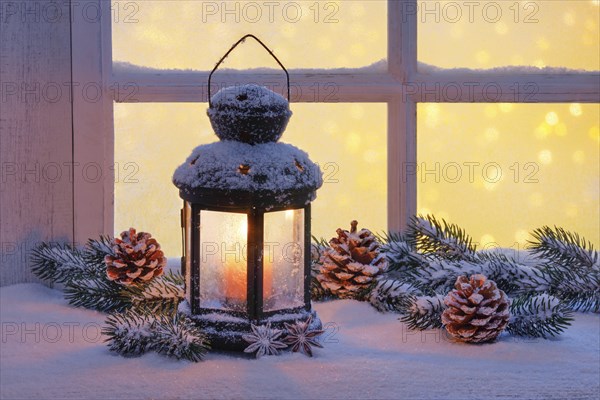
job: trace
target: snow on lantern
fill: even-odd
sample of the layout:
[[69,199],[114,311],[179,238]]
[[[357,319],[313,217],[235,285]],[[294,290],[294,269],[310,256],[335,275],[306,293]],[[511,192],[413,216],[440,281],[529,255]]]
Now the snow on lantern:
[[236,43],[217,64],[209,76],[209,119],[220,141],[195,148],[190,156],[175,172],[173,179],[183,200],[182,219],[184,250],[182,269],[186,280],[185,299],[179,310],[188,314],[209,336],[214,347],[241,351],[246,345],[241,336],[251,331],[251,324],[270,324],[275,327],[284,328],[284,322],[306,321],[311,315],[315,330],[322,325],[310,304],[310,202],[316,198],[316,191],[322,184],[322,174],[318,166],[310,160],[306,153],[291,145],[277,142],[291,117],[288,100],[267,88],[251,84],[224,88],[211,97],[210,86],[212,74],[231,51],[248,37],[254,38],[275,58],[286,74],[289,100],[289,75],[283,66],[266,46],[254,36],[247,35]]

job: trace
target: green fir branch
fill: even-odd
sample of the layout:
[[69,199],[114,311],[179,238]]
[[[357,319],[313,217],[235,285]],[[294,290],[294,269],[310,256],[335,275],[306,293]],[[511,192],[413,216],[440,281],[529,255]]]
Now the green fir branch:
[[178,359],[183,359],[195,362],[201,361],[210,349],[210,344],[207,338],[199,327],[197,327],[191,319],[182,314],[176,314],[172,317],[158,318],[154,330],[153,342],[152,349],[161,354]]
[[161,354],[179,359],[184,359],[195,362],[200,361],[210,349],[210,343],[202,331],[187,316],[177,313],[162,313],[154,314],[137,309],[131,309],[124,312],[116,312],[109,315],[106,320],[106,325],[103,329],[109,349],[124,356],[138,356],[149,351],[155,351]]
[[544,226],[533,231],[532,234],[535,240],[529,242],[529,250],[538,257],[550,260],[556,264],[560,264],[577,269],[591,270],[599,261],[598,256],[598,252],[594,250],[593,245],[583,237],[559,227],[552,228]]
[[492,251],[480,252],[476,254],[476,260],[480,262],[482,266],[480,273],[484,274],[487,278],[496,282],[498,288],[502,290],[509,295],[516,295],[533,292],[545,292],[549,291],[555,281],[553,276],[539,266],[531,266],[520,263],[512,257],[498,252]]
[[89,268],[81,252],[67,244],[55,244],[51,245],[43,243],[32,250],[31,261],[32,266],[31,268],[34,275],[43,280],[53,283],[64,283],[74,279],[85,275]]
[[101,332],[109,337],[104,341],[108,343],[109,350],[124,356],[138,356],[148,351],[152,347],[153,331],[153,326],[155,323],[155,318],[145,313],[128,310],[121,313],[118,312],[110,314],[105,321],[106,325]]
[[425,217],[421,216],[411,218],[408,227],[406,235],[407,241],[422,254],[441,259],[453,261],[460,260],[470,260],[476,251],[476,246],[472,243],[472,238],[467,234],[465,230],[454,224],[449,223],[442,219],[440,223],[432,214]]
[[443,296],[416,296],[412,295],[407,301],[404,306],[404,314],[400,319],[400,321],[406,323],[411,330],[422,330],[438,328],[442,327],[441,315],[446,306],[443,302]]
[[102,234],[98,240],[89,239],[86,245],[84,253],[85,260],[90,264],[100,266],[104,269],[105,267],[104,260],[106,255],[114,255],[114,251],[112,247],[112,238]]
[[570,326],[573,319],[571,310],[559,299],[553,296],[546,294],[538,294],[535,293],[522,295],[512,300],[512,303],[510,308],[511,316],[509,323],[506,329],[510,333],[517,336],[524,336],[538,338],[547,338],[559,335]]
[[405,311],[407,302],[411,296],[421,294],[421,290],[407,283],[392,279],[386,279],[378,282],[377,286],[371,293],[369,297],[370,304],[378,310],[384,312],[390,312],[401,313]]
[[71,280],[65,284],[65,297],[71,305],[78,307],[82,307],[103,312],[122,311],[132,306],[130,297],[124,287],[116,282],[110,281],[104,276],[89,275],[88,277]]
[[124,287],[124,292],[129,299],[129,301],[133,307],[141,308],[153,313],[175,313],[179,304],[184,298],[185,294],[184,289],[184,279],[181,274],[168,271],[168,272],[144,285],[130,286]]
[[386,237],[386,241],[381,247],[381,252],[386,258],[388,262],[388,271],[397,271],[411,273],[427,265],[429,261],[422,255],[416,251],[412,245],[408,242],[404,236],[396,234],[393,234]]
[[535,240],[529,242],[530,251],[543,262],[543,271],[552,277],[553,283],[549,289],[549,293],[559,298],[569,307],[574,310],[600,312],[600,265],[598,253],[590,242],[576,233],[569,232],[559,227],[552,228],[545,226],[536,230],[532,234]]

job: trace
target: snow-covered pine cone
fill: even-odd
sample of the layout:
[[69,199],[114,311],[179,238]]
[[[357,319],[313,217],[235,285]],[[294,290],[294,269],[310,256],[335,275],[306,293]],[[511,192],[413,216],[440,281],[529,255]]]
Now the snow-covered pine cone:
[[353,299],[362,298],[366,293],[368,288],[374,283],[375,277],[387,270],[387,259],[379,252],[380,244],[376,237],[367,229],[357,230],[357,221],[351,221],[351,231],[337,229],[337,237],[332,238],[329,242],[330,247],[326,248],[321,255],[320,273],[316,276],[322,286],[333,294],[340,298],[349,298]]
[[497,287],[495,282],[480,274],[473,274],[470,279],[465,276],[459,276],[456,281],[455,288],[444,298],[444,302],[447,307],[442,314],[442,321],[450,335],[456,339],[464,342],[479,343],[493,341],[507,326],[510,316],[510,301],[502,290]]
[[112,245],[113,254],[105,256],[104,261],[107,267],[107,275],[108,279],[126,285],[147,282],[163,273],[163,269],[166,265],[167,260],[155,239],[151,237],[150,233],[142,232],[136,233],[134,227],[120,234],[121,238],[113,238]]

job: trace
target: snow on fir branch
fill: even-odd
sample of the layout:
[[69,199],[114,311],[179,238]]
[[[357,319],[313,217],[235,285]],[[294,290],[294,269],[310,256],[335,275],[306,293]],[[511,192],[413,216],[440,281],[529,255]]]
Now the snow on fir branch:
[[529,249],[543,266],[544,271],[552,277],[553,281],[549,293],[559,298],[574,310],[600,312],[600,260],[598,254],[591,243],[576,233],[569,232],[559,227],[552,228],[545,226],[532,232],[534,240],[529,242]]
[[177,307],[184,297],[184,277],[180,274],[169,271],[163,275],[154,279],[147,284],[127,288],[126,291],[130,295],[129,300],[133,307],[146,309],[151,312],[163,312],[175,311]]
[[439,295],[431,296],[419,296],[411,295],[402,313],[404,315],[399,319],[403,322],[406,323],[409,329],[418,330],[422,330],[442,327],[441,315],[445,307],[443,302],[444,296]]
[[587,270],[598,269],[599,261],[598,253],[593,248],[591,242],[587,241],[576,233],[569,232],[559,227],[552,228],[545,226],[531,232],[534,240],[529,242],[529,247],[530,251],[540,258],[549,260],[554,263],[558,263],[564,265],[570,265],[574,269],[583,269]]
[[547,338],[558,335],[568,328],[573,320],[572,316],[573,312],[566,304],[556,297],[543,293],[545,294],[533,294],[523,295],[512,300],[511,309],[511,318],[507,327],[507,331],[513,335],[522,336]]
[[441,258],[447,260],[467,260],[471,258],[475,252],[476,247],[472,242],[472,238],[467,234],[465,230],[454,224],[448,223],[444,220],[439,221],[434,217],[429,215],[425,217],[413,217],[409,222],[405,240],[410,244],[412,248],[417,249],[421,254]]
[[122,312],[111,313],[104,323],[108,324],[103,329],[102,333],[109,337],[106,341],[110,350],[124,356],[138,356],[147,352],[151,345],[153,336],[152,327],[155,323],[156,319],[148,314],[143,314],[130,310]]
[[167,316],[157,319],[153,332],[154,334],[151,349],[159,353],[171,357],[197,362],[203,359],[204,355],[210,350],[210,345],[208,340],[200,328],[194,324],[192,320],[180,313],[175,313],[171,316]]
[[202,331],[187,317],[176,312],[164,313],[151,313],[135,309],[131,309],[123,312],[116,312],[109,315],[106,321],[107,326],[103,329],[103,333],[108,337],[106,341],[110,350],[125,356],[138,356],[149,351],[155,351],[160,354],[179,359],[183,359],[195,362],[202,360],[210,348],[208,341]]
[[43,243],[32,250],[32,271],[38,278],[51,283],[64,283],[69,281],[75,277],[85,274],[90,268],[83,255],[78,249],[74,248],[67,244],[52,244]]

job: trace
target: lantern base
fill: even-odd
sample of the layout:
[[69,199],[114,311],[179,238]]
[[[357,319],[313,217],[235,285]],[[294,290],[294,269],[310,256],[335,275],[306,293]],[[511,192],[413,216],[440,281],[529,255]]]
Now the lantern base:
[[251,332],[251,324],[260,325],[271,323],[271,327],[285,331],[285,323],[291,324],[297,321],[305,321],[312,316],[311,329],[321,329],[322,325],[321,321],[314,310],[306,311],[308,310],[282,310],[282,312],[275,314],[258,321],[251,321],[247,319],[232,315],[225,311],[217,310],[203,314],[192,314],[189,304],[185,300],[179,304],[179,312],[183,313],[193,320],[196,325],[202,329],[210,341],[212,348],[217,349],[235,351],[243,351],[249,344],[241,337]]

